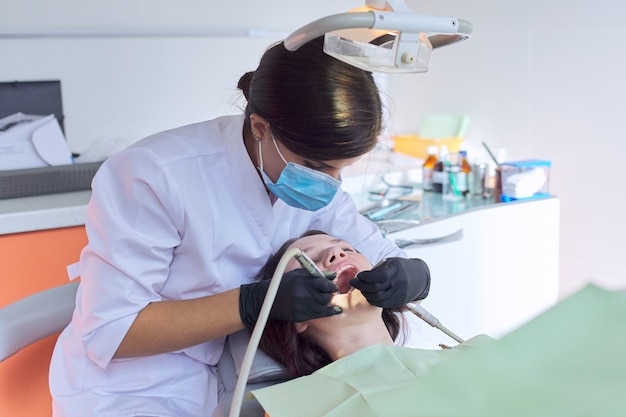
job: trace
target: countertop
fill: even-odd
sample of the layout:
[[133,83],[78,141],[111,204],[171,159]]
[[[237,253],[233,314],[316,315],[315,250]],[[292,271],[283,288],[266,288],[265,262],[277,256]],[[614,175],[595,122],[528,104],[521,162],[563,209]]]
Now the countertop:
[[[386,190],[392,184],[389,194],[394,194],[398,189],[392,185],[409,185],[413,187],[412,197],[421,201],[413,207],[385,224],[379,224],[383,230],[393,231],[447,218],[454,215],[470,211],[494,206],[498,204],[516,204],[534,200],[522,200],[506,203],[496,203],[490,198],[474,197],[470,196],[457,201],[444,201],[441,194],[421,191],[419,181],[421,181],[421,161],[390,152],[378,151],[365,156],[358,163],[343,172],[343,188],[352,195],[360,210],[377,202],[371,191]],[[0,235],[85,225],[86,207],[91,195],[91,190],[9,199],[0,199]]]
[[[84,225],[86,214],[86,206],[89,201],[91,194],[90,190],[69,192],[17,198],[0,199],[0,235],[52,229]],[[351,193],[367,187],[378,176],[381,171],[398,170],[405,171],[410,168],[420,167],[422,162],[397,154],[391,153],[382,149],[378,149],[362,157],[358,162],[345,171],[344,189]]]
[[[35,231],[84,225],[87,204],[90,198],[91,192],[87,190],[83,191],[10,199],[0,200],[0,235]],[[421,201],[412,208],[398,216],[380,223],[381,228],[389,229],[390,232],[395,230],[427,223],[470,211],[494,206],[498,204],[513,204],[522,203],[533,200],[521,200],[516,202],[502,203],[494,203],[492,199],[488,199],[477,197],[467,197],[458,201],[444,201],[441,194],[429,192],[422,193],[418,190],[414,197]],[[353,194],[359,208],[363,208],[376,203],[367,192]]]
[[86,207],[91,195],[91,190],[72,192],[0,200],[0,235],[68,227],[84,225],[86,214]]

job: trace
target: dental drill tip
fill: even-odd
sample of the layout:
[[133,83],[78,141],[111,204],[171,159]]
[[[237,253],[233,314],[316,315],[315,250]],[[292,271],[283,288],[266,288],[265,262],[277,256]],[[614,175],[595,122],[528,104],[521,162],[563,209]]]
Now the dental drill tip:
[[336,278],[337,274],[336,272],[332,271],[327,271],[323,272],[324,277],[328,279],[329,280],[333,280]]

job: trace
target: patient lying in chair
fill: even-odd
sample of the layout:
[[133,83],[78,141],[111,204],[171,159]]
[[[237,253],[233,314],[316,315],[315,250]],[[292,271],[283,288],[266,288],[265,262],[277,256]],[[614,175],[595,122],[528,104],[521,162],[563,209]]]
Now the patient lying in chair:
[[[290,248],[298,248],[304,251],[318,266],[323,271],[332,271],[337,273],[335,281],[339,290],[331,299],[331,304],[341,307],[344,312],[340,315],[311,320],[299,323],[280,321],[272,321],[268,322],[260,342],[260,348],[286,368],[291,377],[307,375],[326,365],[351,353],[372,345],[394,345],[394,341],[403,330],[401,315],[397,314],[398,310],[386,309],[370,305],[358,289],[351,291],[349,281],[362,271],[371,269],[372,265],[364,255],[356,251],[349,243],[318,231],[309,231],[299,238],[287,241],[268,261],[257,277],[262,280],[271,279],[282,255]],[[294,257],[287,264],[286,271],[301,267]]]
[[[313,417],[355,415],[363,416],[492,415],[597,415],[591,410],[604,410],[606,414],[615,415],[626,409],[626,402],[612,394],[616,386],[623,386],[624,363],[622,359],[624,346],[623,317],[626,307],[624,295],[589,287],[567,299],[500,340],[478,335],[450,349],[437,350],[417,349],[393,345],[394,325],[387,324],[384,311],[361,302],[357,291],[345,292],[343,271],[368,267],[369,263],[353,250],[350,245],[326,235],[312,234],[288,243],[260,273],[262,280],[271,277],[280,257],[289,246],[303,249],[323,270],[338,270],[338,285],[341,290],[330,302],[342,306],[344,313],[338,316],[295,324],[291,323],[269,322],[262,343],[270,356],[299,377],[261,389],[251,389],[258,402],[256,415]],[[585,378],[571,378],[571,372],[575,369]],[[594,357],[593,361],[580,361],[580,357]],[[298,268],[298,264],[292,261],[287,268]],[[596,343],[600,339],[611,341],[603,344]],[[590,386],[598,386],[591,394]]]
[[[299,238],[288,240],[268,261],[256,278],[262,280],[271,279],[283,254],[290,248],[298,248],[304,251],[322,271],[332,271],[337,273],[335,281],[340,291],[331,298],[331,304],[339,306],[343,309],[343,314],[297,323],[278,321],[268,321],[261,339],[257,359],[262,365],[253,366],[252,374],[257,381],[257,375],[266,371],[268,375],[283,378],[279,381],[309,375],[321,369],[321,372],[333,372],[348,363],[350,373],[362,374],[365,382],[368,378],[366,373],[375,368],[374,363],[379,360],[386,370],[386,374],[394,381],[399,371],[412,380],[424,373],[428,366],[439,361],[446,355],[439,351],[429,351],[400,347],[406,331],[403,315],[396,309],[385,309],[370,305],[360,291],[350,289],[349,281],[358,273],[372,268],[371,262],[348,243],[319,231],[307,231]],[[277,403],[280,410],[288,410],[287,402],[298,408],[306,397],[291,402],[288,398],[294,389],[298,391],[299,379],[275,388],[279,394],[274,394],[270,391],[254,391],[256,396],[274,417]],[[242,416],[264,415],[262,409],[247,402],[242,409]],[[233,354],[236,363],[241,361],[245,348],[240,341],[238,346],[233,347],[239,352]],[[322,375],[317,373],[307,378],[313,383],[311,378],[328,387],[328,381],[323,381]],[[302,267],[293,259],[287,263],[286,271]],[[385,363],[390,354],[396,365]],[[360,352],[364,356],[360,359],[354,355]],[[303,415],[301,410],[290,415]],[[305,393],[316,384],[304,388]],[[276,372],[279,366],[283,368],[283,372]],[[264,379],[265,385],[274,385],[266,382],[270,377]],[[285,398],[283,389],[290,394]],[[242,338],[238,333],[234,338]],[[334,363],[343,358],[347,360]]]

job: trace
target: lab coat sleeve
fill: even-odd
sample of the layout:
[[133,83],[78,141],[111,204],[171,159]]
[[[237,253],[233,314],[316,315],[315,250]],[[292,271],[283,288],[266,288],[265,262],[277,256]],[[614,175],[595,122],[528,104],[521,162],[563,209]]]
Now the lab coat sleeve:
[[167,280],[174,249],[181,241],[178,225],[183,221],[183,210],[176,198],[178,194],[175,183],[169,179],[167,167],[159,163],[158,158],[145,149],[132,148],[108,159],[94,178],[92,198],[88,206],[86,226],[90,244],[82,252],[80,265],[81,283],[77,305],[77,315],[72,324],[78,326],[88,356],[103,369],[107,366],[137,314],[150,303],[161,300],[160,290]]

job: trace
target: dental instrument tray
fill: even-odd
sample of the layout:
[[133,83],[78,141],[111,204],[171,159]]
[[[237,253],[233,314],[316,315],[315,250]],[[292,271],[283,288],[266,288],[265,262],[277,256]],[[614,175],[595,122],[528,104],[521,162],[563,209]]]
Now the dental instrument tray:
[[361,210],[360,213],[372,221],[380,221],[389,219],[400,215],[411,210],[417,209],[421,200],[418,199],[400,198],[398,199],[385,199],[375,203]]

